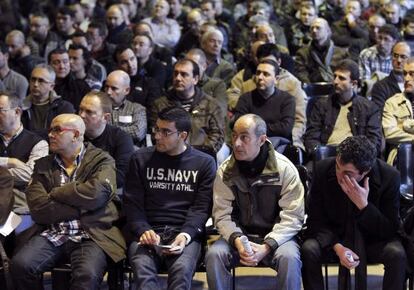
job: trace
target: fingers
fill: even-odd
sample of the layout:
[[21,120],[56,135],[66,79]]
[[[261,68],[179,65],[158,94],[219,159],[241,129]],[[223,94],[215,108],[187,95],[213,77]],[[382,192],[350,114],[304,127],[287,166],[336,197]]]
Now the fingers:
[[144,245],[158,245],[160,241],[160,237],[152,230],[148,230],[141,235],[140,240],[139,242]]

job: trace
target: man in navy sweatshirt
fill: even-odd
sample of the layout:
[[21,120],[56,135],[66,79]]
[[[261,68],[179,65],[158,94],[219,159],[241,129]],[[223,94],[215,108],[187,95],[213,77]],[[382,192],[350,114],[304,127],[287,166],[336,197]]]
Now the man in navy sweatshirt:
[[157,278],[157,274],[162,264],[168,267],[168,289],[191,289],[191,282],[201,251],[205,223],[211,213],[212,199],[212,187],[215,175],[216,165],[212,157],[191,147],[186,141],[191,128],[191,121],[189,113],[182,108],[166,108],[159,113],[153,132],[156,142],[155,146],[139,150],[132,156],[126,180],[126,190],[124,196],[124,201],[128,230],[127,235],[130,235],[129,260],[136,278],[137,289],[160,289]]

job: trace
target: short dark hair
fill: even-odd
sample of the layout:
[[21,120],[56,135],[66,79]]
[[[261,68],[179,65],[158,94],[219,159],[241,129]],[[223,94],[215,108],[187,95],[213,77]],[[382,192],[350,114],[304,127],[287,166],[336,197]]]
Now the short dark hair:
[[394,40],[399,41],[401,38],[400,32],[399,31],[394,25],[390,24],[386,24],[379,28],[378,33],[386,34],[387,35],[391,36]]
[[174,68],[178,65],[182,65],[187,63],[191,63],[192,65],[192,69],[193,77],[198,76],[200,75],[200,71],[199,67],[197,63],[189,59],[185,58],[179,60],[175,63]]
[[91,28],[98,29],[99,35],[101,36],[105,36],[105,38],[108,34],[108,29],[105,23],[102,21],[101,21],[94,20],[89,23],[88,28]]
[[0,43],[0,52],[3,54],[9,53],[8,48],[8,47],[2,40]]
[[57,14],[68,15],[72,18],[76,17],[75,16],[75,12],[67,6],[62,6],[64,7],[59,8],[56,14],[57,17]]
[[100,101],[101,108],[104,114],[105,113],[112,113],[112,104],[113,104],[112,100],[107,93],[101,91],[95,90],[91,90],[93,91],[88,92],[83,98],[96,96]]
[[359,68],[358,64],[354,61],[349,59],[345,59],[341,61],[335,66],[334,70],[349,71],[351,80],[355,80],[359,81],[360,76],[359,72]]
[[116,64],[118,63],[118,58],[120,54],[121,54],[128,49],[132,49],[130,50],[134,51],[131,45],[122,43],[122,44],[117,45],[113,53],[113,59]]
[[404,26],[406,26],[411,23],[414,23],[414,15],[408,14],[403,18],[402,22]]
[[21,108],[22,106],[22,101],[15,93],[8,91],[0,91],[0,96],[6,96],[8,97],[8,101],[10,106],[10,108],[14,108],[18,107]]
[[262,44],[257,50],[256,55],[257,59],[261,59],[261,58],[269,56],[273,56],[277,59],[279,59],[281,58],[281,54],[276,44],[270,43],[265,43],[267,44]]
[[61,47],[57,47],[59,48],[56,48],[49,52],[48,57],[48,62],[49,64],[51,60],[51,56],[55,54],[64,54],[66,53],[67,54],[68,52],[65,48]]
[[185,132],[190,133],[191,129],[191,117],[189,113],[184,109],[180,107],[167,107],[159,112],[158,115],[158,119],[169,122],[174,122],[175,124],[176,129],[181,132]]
[[86,71],[88,67],[89,68],[92,63],[92,58],[91,54],[87,48],[82,45],[72,44],[71,43],[68,50],[82,50],[82,57],[84,58],[86,65],[85,64],[85,69]]
[[265,60],[261,60],[258,65],[263,64],[268,64],[272,66],[273,66],[274,70],[275,76],[278,75],[279,71],[279,64],[275,61],[271,59],[263,59]]
[[340,159],[342,163],[346,164],[350,163],[354,165],[359,171],[361,173],[369,171],[372,167],[376,159],[377,151],[373,143],[365,136],[359,135],[361,136],[352,136],[347,138],[342,142],[341,142],[337,148],[337,155]]

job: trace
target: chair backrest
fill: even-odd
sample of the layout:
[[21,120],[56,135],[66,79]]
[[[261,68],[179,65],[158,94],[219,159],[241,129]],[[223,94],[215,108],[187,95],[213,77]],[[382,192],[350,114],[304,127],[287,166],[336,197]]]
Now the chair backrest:
[[400,193],[403,198],[410,201],[413,201],[413,183],[414,175],[413,152],[412,143],[403,143],[398,146],[397,160],[396,164],[401,176]]
[[329,95],[334,92],[334,87],[332,83],[323,82],[319,82],[317,83],[311,83],[305,84],[304,83],[303,88],[308,98],[308,101],[306,109],[306,116],[309,118],[312,109],[314,104],[318,97],[325,97]]
[[336,148],[335,146],[325,145],[318,145],[315,150],[314,153],[314,160],[315,162],[318,161],[325,159],[329,157],[332,157],[336,155]]

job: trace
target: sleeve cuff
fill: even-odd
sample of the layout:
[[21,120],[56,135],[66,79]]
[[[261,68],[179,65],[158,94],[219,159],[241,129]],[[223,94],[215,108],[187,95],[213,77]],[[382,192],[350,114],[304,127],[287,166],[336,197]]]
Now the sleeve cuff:
[[8,160],[10,158],[6,157],[0,157],[0,167],[4,167],[7,168]]
[[229,241],[228,241],[230,245],[234,247],[234,243],[235,239],[243,235],[243,233],[241,232],[235,232],[231,234],[229,238]]
[[277,244],[279,243],[275,242],[277,241],[271,238],[268,238],[264,240],[264,243],[268,245],[271,249],[273,251],[277,249],[279,245]]
[[182,232],[178,234],[180,235],[184,235],[184,236],[186,239],[186,247],[191,241],[191,237],[188,233]]

